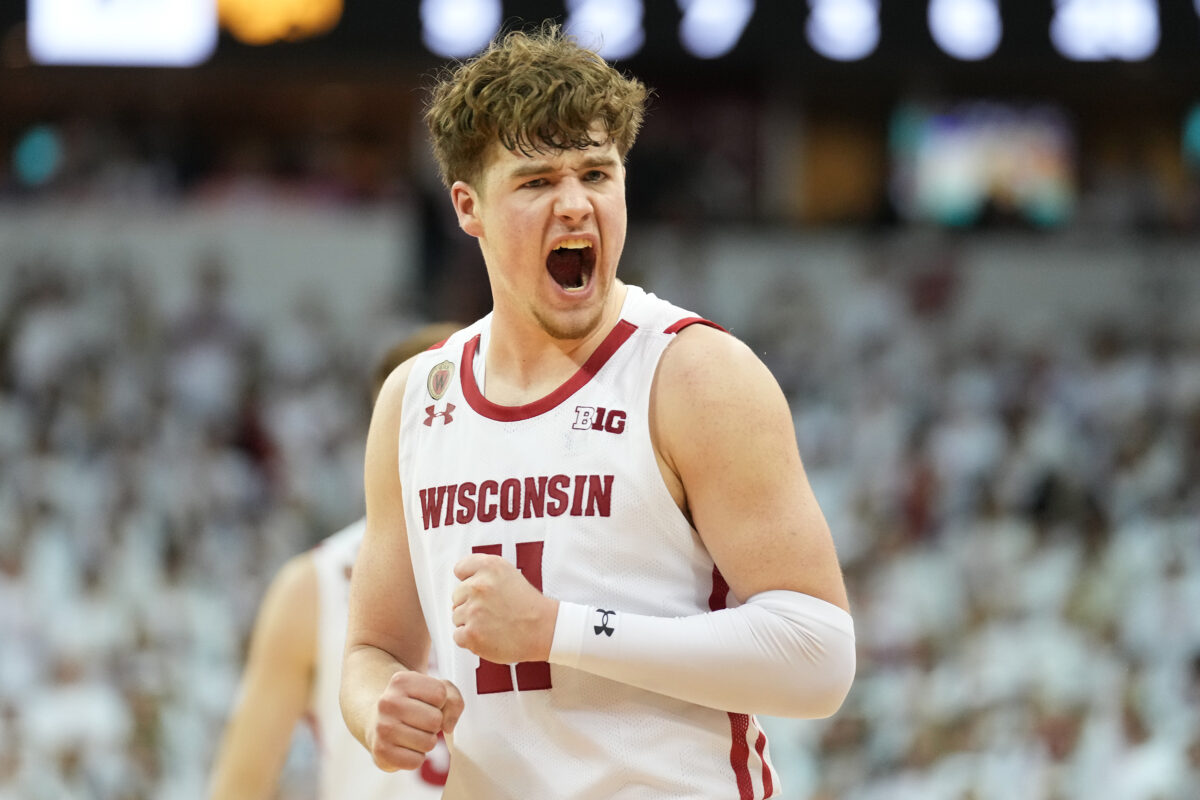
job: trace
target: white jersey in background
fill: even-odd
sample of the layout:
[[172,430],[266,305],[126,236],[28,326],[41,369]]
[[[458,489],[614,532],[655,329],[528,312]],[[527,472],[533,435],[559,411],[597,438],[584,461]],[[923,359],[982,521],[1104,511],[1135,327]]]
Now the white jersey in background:
[[702,319],[629,285],[618,324],[575,376],[541,400],[519,407],[497,406],[483,396],[490,316],[451,336],[441,347],[416,357],[405,391],[399,457],[409,543],[417,588],[440,671],[461,689],[466,706],[453,734],[453,762],[444,797],[456,800],[560,800],[670,798],[753,800],[772,796],[779,786],[756,718],[703,707],[563,666],[537,662],[498,666],[453,643],[451,613],[455,563],[472,552],[494,553],[514,562],[532,584],[553,597],[595,608],[595,635],[603,636],[614,611],[669,617],[694,615],[736,604],[695,531],[677,507],[662,478],[651,441],[648,418],[650,390],[661,354],[679,330]]
[[419,770],[388,773],[377,768],[368,752],[347,730],[340,708],[338,697],[348,614],[348,596],[351,571],[365,528],[365,518],[322,540],[311,552],[318,588],[318,626],[316,670],[309,712],[319,753],[319,800],[434,800],[441,797],[449,759],[445,745],[440,743]]

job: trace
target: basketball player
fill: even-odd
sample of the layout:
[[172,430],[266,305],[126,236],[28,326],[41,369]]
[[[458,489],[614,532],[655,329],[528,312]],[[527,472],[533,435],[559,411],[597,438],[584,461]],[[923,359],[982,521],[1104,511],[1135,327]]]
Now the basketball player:
[[[311,725],[318,746],[319,800],[350,798],[369,800],[422,800],[440,797],[449,760],[444,745],[430,754],[416,771],[393,774],[380,770],[346,729],[337,700],[345,635],[350,572],[366,525],[363,519],[324,539],[313,549],[290,559],[273,578],[258,612],[237,706],[228,722],[214,767],[210,795],[213,800],[265,800],[274,796],[296,725],[302,718]],[[393,368],[415,354],[443,340],[459,326],[436,323],[423,328],[385,352],[373,375],[372,400]]]
[[[856,668],[852,619],[832,538],[802,468],[786,398],[769,372],[746,345],[713,325],[616,277],[626,233],[625,159],[641,123],[647,90],[547,22],[535,33],[511,32],[441,77],[425,113],[434,147],[460,226],[481,246],[493,299],[493,312],[392,373],[375,406],[366,452],[367,530],[354,571],[341,703],[349,727],[383,769],[416,769],[443,732],[452,752],[445,798],[764,798],[781,791],[756,714],[814,719],[835,713],[848,691]],[[422,673],[431,643],[441,678]]]

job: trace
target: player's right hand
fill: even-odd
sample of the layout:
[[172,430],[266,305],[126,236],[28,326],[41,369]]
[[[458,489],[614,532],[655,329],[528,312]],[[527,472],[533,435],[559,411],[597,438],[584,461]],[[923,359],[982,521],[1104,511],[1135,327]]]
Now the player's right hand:
[[375,717],[367,729],[367,744],[376,766],[387,772],[419,768],[429,752],[437,745],[439,733],[450,734],[463,710],[463,698],[456,686],[449,681],[414,671],[400,670],[394,674],[375,707]]

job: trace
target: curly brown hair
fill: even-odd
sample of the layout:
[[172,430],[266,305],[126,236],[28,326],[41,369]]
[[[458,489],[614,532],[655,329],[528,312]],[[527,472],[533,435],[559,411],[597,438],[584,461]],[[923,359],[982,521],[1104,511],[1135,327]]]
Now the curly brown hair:
[[[441,176],[447,188],[460,179],[474,186],[484,170],[489,147],[497,140],[507,149],[528,155],[613,143],[622,159],[628,154],[640,129],[649,92],[643,83],[618,71],[595,52],[582,46],[556,23],[547,21],[530,34],[516,29],[496,38],[482,54],[444,69],[433,86],[424,116]],[[597,123],[606,131],[606,139],[597,143],[591,128]]]

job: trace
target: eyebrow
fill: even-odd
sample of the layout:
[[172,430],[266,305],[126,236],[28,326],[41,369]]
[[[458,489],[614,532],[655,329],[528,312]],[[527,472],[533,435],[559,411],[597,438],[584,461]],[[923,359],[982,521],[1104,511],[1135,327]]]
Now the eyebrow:
[[[514,168],[510,173],[510,178],[518,178],[531,177],[554,171],[554,168],[548,160],[535,160]],[[581,166],[586,169],[601,167],[615,168],[619,163],[618,159],[610,155],[590,155],[584,158]]]

